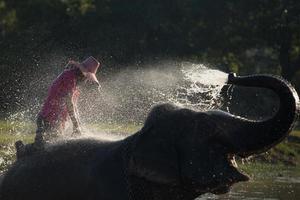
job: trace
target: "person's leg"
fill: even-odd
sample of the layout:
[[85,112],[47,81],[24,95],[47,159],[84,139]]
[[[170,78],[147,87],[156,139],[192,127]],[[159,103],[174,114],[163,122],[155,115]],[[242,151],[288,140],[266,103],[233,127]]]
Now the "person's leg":
[[25,155],[25,146],[21,140],[17,140],[19,141],[15,142],[16,154],[17,159],[19,159]]
[[52,123],[45,121],[44,122],[45,132],[44,137],[44,141],[48,142],[51,141],[55,141],[55,139],[56,139],[61,135],[60,130],[60,126],[59,121],[55,122],[56,123]]
[[35,139],[34,144],[38,147],[43,147],[45,142],[43,138],[43,134],[45,134],[46,130],[45,123],[44,119],[40,116],[39,115],[36,121],[37,127]]

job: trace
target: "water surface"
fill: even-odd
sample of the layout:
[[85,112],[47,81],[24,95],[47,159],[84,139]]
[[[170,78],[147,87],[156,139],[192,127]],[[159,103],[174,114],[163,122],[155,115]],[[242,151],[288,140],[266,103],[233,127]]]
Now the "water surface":
[[229,193],[222,195],[205,194],[195,200],[300,200],[300,176],[299,170],[291,168],[283,172],[284,174],[283,176],[281,172],[276,171],[272,171],[270,176],[265,176],[261,174],[254,175],[254,177],[248,182],[244,182],[234,185],[232,189]]

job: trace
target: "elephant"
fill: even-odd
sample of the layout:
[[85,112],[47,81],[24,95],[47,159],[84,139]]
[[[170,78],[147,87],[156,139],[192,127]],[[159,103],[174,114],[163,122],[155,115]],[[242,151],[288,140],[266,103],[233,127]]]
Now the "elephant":
[[4,177],[0,190],[0,200],[41,200],[79,200],[83,199],[92,200],[192,200],[205,193],[222,194],[228,192],[234,183],[250,180],[248,176],[239,170],[234,160],[234,156],[245,157],[267,151],[283,140],[293,128],[299,114],[299,99],[295,90],[288,82],[277,76],[266,75],[237,76],[231,73],[228,78],[227,84],[248,87],[258,87],[271,89],[278,95],[280,102],[278,110],[272,117],[259,120],[252,120],[238,116],[219,110],[201,112],[165,103],[154,106],[148,115],[142,128],[134,134],[117,141],[110,141],[91,139],[80,139],[65,141],[58,144],[48,145],[42,150],[18,155],[17,161],[9,168]]

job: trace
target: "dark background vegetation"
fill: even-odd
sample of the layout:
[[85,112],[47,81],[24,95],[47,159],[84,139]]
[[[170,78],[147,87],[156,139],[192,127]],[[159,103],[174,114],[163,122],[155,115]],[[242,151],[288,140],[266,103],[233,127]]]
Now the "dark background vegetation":
[[52,65],[64,65],[69,58],[82,59],[88,55],[93,55],[103,62],[107,67],[116,68],[130,64],[143,63],[163,59],[189,60],[194,62],[207,63],[226,72],[233,71],[239,74],[266,73],[278,74],[292,82],[300,92],[300,0],[294,0],[151,0],[0,0],[0,113],[6,113],[20,106],[19,94],[31,80],[35,80],[37,75],[43,77],[46,68],[50,70]]

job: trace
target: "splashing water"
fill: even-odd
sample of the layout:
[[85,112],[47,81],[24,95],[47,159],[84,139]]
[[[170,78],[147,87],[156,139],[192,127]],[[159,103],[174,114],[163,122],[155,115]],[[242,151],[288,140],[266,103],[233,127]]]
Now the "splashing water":
[[222,102],[222,99],[220,95],[220,91],[227,80],[227,74],[218,70],[214,69],[207,68],[205,65],[201,64],[185,63],[181,63],[181,71],[183,75],[184,82],[177,90],[177,94],[172,100],[172,102],[183,107],[187,107],[193,109],[202,111],[211,109],[219,107]]
[[[225,84],[227,80],[228,74],[221,71],[215,69],[211,69],[202,64],[199,64],[187,63],[186,62],[181,64],[182,66],[181,70],[184,75],[186,80],[196,83],[200,83],[207,86],[212,85],[216,85],[221,86]],[[202,88],[198,87],[196,88],[202,90],[200,89]]]
[[[111,71],[99,73],[102,89],[101,93],[93,92],[83,89],[79,102],[79,107],[82,123],[87,125],[92,124],[106,123],[113,124],[123,123],[142,124],[152,106],[158,103],[167,102],[192,109],[196,110],[203,111],[220,107],[222,103],[220,95],[220,91],[227,79],[227,74],[218,70],[209,68],[202,64],[196,64],[188,62],[162,62],[158,64],[140,67],[139,66],[131,67],[127,67],[117,72]],[[40,106],[38,102],[43,102],[40,96],[44,95],[47,87],[44,85],[51,84],[53,77],[52,73],[49,78],[34,80],[35,85],[34,90],[30,89],[31,95],[24,94],[24,103],[27,109],[14,114],[9,117],[9,121],[23,121],[27,123],[30,120],[25,118],[31,114],[31,121],[37,113]],[[18,119],[23,116],[24,119]]]
[[168,62],[153,66],[133,69],[129,68],[124,69],[116,73],[111,73],[101,79],[102,89],[101,94],[84,91],[85,98],[81,98],[80,107],[81,113],[84,121],[97,123],[102,122],[109,122],[142,123],[153,105],[164,102],[172,103],[180,106],[200,111],[203,111],[220,107],[222,102],[220,96],[220,91],[227,78],[227,74],[220,71],[208,68],[202,64],[184,63],[166,63]]

